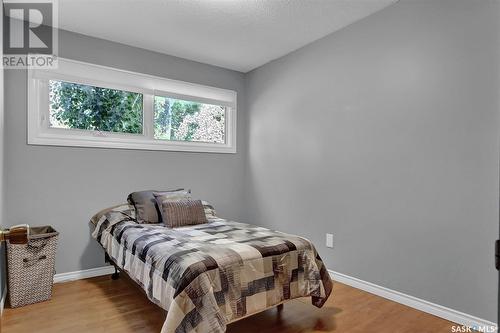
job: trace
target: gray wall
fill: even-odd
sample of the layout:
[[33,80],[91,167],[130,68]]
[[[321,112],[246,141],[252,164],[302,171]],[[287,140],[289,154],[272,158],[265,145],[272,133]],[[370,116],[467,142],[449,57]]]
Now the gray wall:
[[[6,70],[5,77],[7,84],[5,88],[6,136],[5,163],[6,175],[6,224],[28,223],[32,225],[52,225],[61,233],[57,261],[57,273],[103,266],[103,253],[95,241],[91,239],[88,222],[90,217],[101,209],[124,201],[131,191],[150,188],[167,189],[182,187],[191,188],[194,197],[205,199],[213,203],[221,215],[236,219],[240,218],[241,206],[242,159],[243,135],[238,136],[238,154],[217,154],[82,148],[39,146],[26,145],[26,70]],[[243,75],[240,73],[136,48],[72,33],[61,31],[59,40],[60,56],[87,62],[223,88],[236,90],[238,94],[238,115],[243,114]]]
[[[493,244],[498,235],[499,87],[499,1],[439,0],[402,0],[394,5],[299,50],[253,71],[246,78],[246,122],[248,133],[248,152],[245,175],[245,209],[244,220],[304,236],[314,241],[330,269],[496,322],[496,272],[493,266]],[[335,249],[325,248],[326,232],[334,233]]]

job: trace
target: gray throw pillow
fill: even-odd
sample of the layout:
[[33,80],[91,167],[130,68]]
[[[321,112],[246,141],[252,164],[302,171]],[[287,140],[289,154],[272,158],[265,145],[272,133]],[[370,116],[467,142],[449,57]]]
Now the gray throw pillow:
[[130,193],[127,199],[129,203],[135,207],[136,213],[136,218],[138,223],[161,223],[161,216],[160,209],[157,204],[154,193],[175,193],[179,196],[186,199],[191,199],[190,190],[176,189],[177,190],[165,191],[147,190]]

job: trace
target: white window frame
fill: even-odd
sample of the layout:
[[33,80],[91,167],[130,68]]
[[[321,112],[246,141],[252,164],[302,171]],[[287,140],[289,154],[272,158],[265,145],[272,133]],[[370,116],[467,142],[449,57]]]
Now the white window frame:
[[[41,145],[91,147],[170,151],[205,152],[214,153],[236,153],[236,135],[237,95],[235,91],[164,78],[150,75],[137,73],[58,57],[58,69],[28,69],[28,91],[27,138],[28,144]],[[141,93],[143,94],[143,134],[132,134],[72,129],[50,128],[49,123],[49,95],[48,84],[49,80],[56,80]],[[186,141],[160,140],[154,138],[153,118],[154,114],[153,103],[155,94],[168,97],[203,103],[225,106],[225,143],[213,143]]]

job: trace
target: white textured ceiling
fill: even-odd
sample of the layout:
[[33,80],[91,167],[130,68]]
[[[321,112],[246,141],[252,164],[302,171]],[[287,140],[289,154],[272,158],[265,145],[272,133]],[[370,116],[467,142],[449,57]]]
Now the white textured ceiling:
[[59,27],[64,29],[184,58],[244,72],[249,71],[331,33],[353,22],[361,19],[397,1],[395,0],[146,0],[59,0]]

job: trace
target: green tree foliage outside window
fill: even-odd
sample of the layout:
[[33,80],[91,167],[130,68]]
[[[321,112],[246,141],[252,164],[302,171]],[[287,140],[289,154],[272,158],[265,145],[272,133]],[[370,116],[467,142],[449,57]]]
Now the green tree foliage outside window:
[[[137,134],[143,134],[143,95],[139,93],[60,81],[50,80],[49,85],[50,115],[50,126],[57,128],[92,130]],[[154,138],[161,140],[190,141],[217,143],[225,143],[225,107],[159,96],[154,96]]]
[[163,140],[192,141],[218,143],[224,143],[225,121],[225,107],[175,99],[159,96],[155,96],[154,103],[154,126],[155,138]]
[[74,129],[91,130],[137,134],[142,134],[143,130],[143,94],[125,91],[72,83],[61,81],[54,81],[49,81],[50,121],[51,127]]

